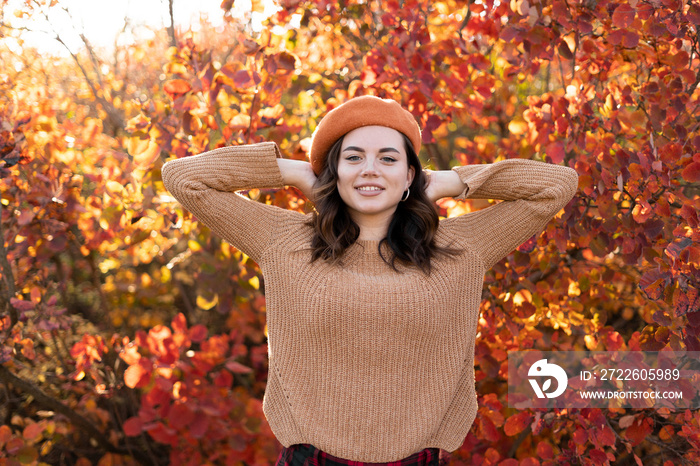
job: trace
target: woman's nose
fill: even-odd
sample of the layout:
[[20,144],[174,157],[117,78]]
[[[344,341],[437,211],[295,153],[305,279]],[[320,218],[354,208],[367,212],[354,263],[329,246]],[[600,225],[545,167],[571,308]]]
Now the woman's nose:
[[363,165],[362,169],[361,174],[366,176],[369,175],[375,175],[377,174],[376,165],[375,167],[376,162],[375,158],[370,156],[365,158],[365,162]]

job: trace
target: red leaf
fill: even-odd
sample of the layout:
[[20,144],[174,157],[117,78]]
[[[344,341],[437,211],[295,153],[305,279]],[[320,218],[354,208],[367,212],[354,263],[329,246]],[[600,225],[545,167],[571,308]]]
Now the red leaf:
[[138,417],[133,417],[128,419],[124,422],[123,427],[124,433],[128,436],[137,436],[141,434],[143,426],[142,420]]
[[556,141],[551,143],[546,147],[545,152],[551,158],[553,163],[558,164],[562,163],[564,161],[565,153],[565,149],[564,142],[560,141]]
[[603,427],[597,430],[596,437],[597,441],[603,446],[614,446],[616,442],[616,437],[614,432],[611,428],[607,426],[603,426]]
[[681,254],[686,248],[692,244],[691,238],[684,237],[675,240],[667,246],[664,252],[668,256],[676,260],[680,258]]
[[218,387],[226,388],[230,388],[233,382],[233,377],[230,372],[224,371],[220,371],[214,379],[214,384]]
[[607,35],[607,39],[610,44],[614,45],[618,45],[621,43],[622,39],[622,35],[623,31],[620,29],[618,29],[611,32]]
[[527,411],[523,411],[513,415],[506,420],[504,427],[504,432],[509,436],[513,436],[518,434],[524,430],[530,422],[533,416]]
[[254,82],[247,70],[238,70],[234,75],[233,80],[236,87],[240,88],[244,88],[253,86]]
[[531,237],[519,246],[518,246],[517,250],[524,253],[528,253],[532,252],[535,248],[537,244],[537,235],[534,235]]
[[500,34],[500,38],[506,42],[509,42],[516,38],[520,39],[520,37],[522,30],[514,26],[509,26],[502,30]]
[[186,81],[182,79],[176,79],[166,82],[164,85],[164,91],[173,99],[185,94],[191,90],[190,84]]
[[184,428],[188,426],[195,418],[195,414],[193,410],[185,403],[177,403],[172,406],[169,413],[168,417],[171,428],[172,427],[179,430]]
[[691,183],[700,182],[700,162],[692,162],[684,168],[683,173],[682,171],[682,176],[684,180]]
[[589,458],[592,460],[592,464],[600,464],[600,465],[608,463],[609,458],[607,456],[604,452],[598,449],[592,449],[588,454]]
[[697,313],[700,309],[700,297],[698,289],[689,286],[686,293],[681,292],[678,297],[674,308],[675,316],[678,317],[691,313]]
[[209,423],[209,418],[206,416],[197,416],[189,426],[189,432],[192,438],[199,439],[203,437],[206,433],[208,429]]
[[197,324],[190,329],[189,334],[191,340],[196,343],[199,343],[203,341],[207,338],[207,334],[208,332],[206,326],[201,324]]
[[587,432],[583,429],[581,428],[577,428],[573,434],[573,439],[576,444],[583,445],[588,441],[588,436]]
[[490,442],[494,442],[498,441],[500,437],[496,428],[494,424],[489,417],[485,416],[481,416],[479,419],[478,429],[479,437],[484,439]]
[[634,48],[638,46],[639,42],[639,35],[636,33],[628,30],[624,30],[623,32],[621,45],[626,48]]
[[700,351],[700,342],[697,337],[692,336],[688,335],[684,338],[684,342],[686,346],[686,350],[688,351],[695,352]]
[[151,437],[155,440],[160,443],[169,444],[173,446],[177,445],[178,438],[177,433],[174,429],[167,427],[160,423],[156,423],[148,428],[148,432]]
[[619,28],[625,28],[629,27],[633,23],[636,13],[636,11],[628,4],[620,4],[615,10],[612,16],[613,25]]
[[631,441],[633,446],[635,446],[642,442],[652,431],[653,421],[649,418],[642,415],[636,419],[627,429],[625,433],[625,437]]
[[687,13],[686,17],[688,21],[696,26],[700,26],[700,7],[696,4],[691,2],[691,4]]

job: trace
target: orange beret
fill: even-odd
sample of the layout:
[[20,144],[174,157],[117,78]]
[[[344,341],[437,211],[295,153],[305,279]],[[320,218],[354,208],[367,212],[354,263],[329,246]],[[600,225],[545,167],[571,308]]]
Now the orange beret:
[[421,149],[421,131],[413,115],[394,100],[380,98],[373,96],[362,96],[351,99],[328,112],[322,119],[313,134],[309,157],[314,172],[318,175],[324,167],[328,151],[337,140],[349,132],[360,127],[369,126],[382,126],[392,128],[406,135],[411,142],[416,153]]

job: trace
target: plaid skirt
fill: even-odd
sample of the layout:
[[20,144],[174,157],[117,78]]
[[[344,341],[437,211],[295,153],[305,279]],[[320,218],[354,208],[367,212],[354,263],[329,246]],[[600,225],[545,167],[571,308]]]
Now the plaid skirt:
[[427,448],[408,457],[401,460],[384,463],[367,463],[342,459],[328,454],[309,444],[296,444],[283,449],[277,461],[276,466],[363,466],[367,465],[384,466],[443,466],[447,464],[447,458],[440,458],[440,449],[436,448]]

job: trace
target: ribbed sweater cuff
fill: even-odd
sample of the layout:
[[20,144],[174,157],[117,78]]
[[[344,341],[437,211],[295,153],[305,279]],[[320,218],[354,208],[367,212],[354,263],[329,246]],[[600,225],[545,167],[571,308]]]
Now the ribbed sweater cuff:
[[172,160],[166,163],[162,169],[163,182],[171,193],[175,194],[186,187],[183,183],[194,181],[198,181],[212,188],[222,191],[232,191],[256,188],[280,188],[284,187],[283,179],[276,160],[282,156],[275,142],[263,142],[255,144],[222,147],[193,156]]
[[265,188],[284,188],[283,179],[276,159],[282,157],[276,142],[263,142],[254,144],[224,147],[210,152],[221,151],[217,155],[225,161],[225,171],[236,178],[237,189]]
[[452,198],[459,200],[467,199],[472,192],[470,192],[470,185],[469,180],[479,173],[484,169],[485,165],[476,165],[459,166],[452,167],[452,171],[456,172],[460,178],[461,181],[465,184],[465,188],[462,193]]

